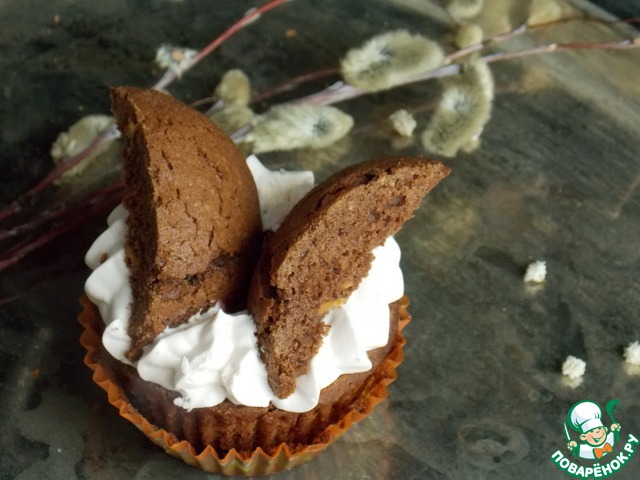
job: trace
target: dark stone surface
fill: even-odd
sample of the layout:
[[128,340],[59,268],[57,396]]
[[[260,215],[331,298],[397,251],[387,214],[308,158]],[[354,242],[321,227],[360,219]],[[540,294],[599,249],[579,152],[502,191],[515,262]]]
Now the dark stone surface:
[[[495,64],[496,101],[479,150],[446,161],[454,171],[428,198],[414,220],[398,235],[414,321],[406,331],[409,341],[398,381],[391,387],[390,398],[323,455],[280,478],[569,479],[549,458],[557,449],[567,453],[562,421],[573,404],[589,398],[603,405],[612,397],[621,401],[616,417],[626,434],[640,435],[640,375],[622,361],[623,347],[640,338],[640,205],[638,153],[640,149],[640,50],[620,52],[572,52]],[[83,263],[84,252],[103,227],[104,215],[95,217],[0,274],[0,479],[216,478],[182,464],[155,447],[109,405],[82,362],[78,299],[88,272]],[[256,2],[243,1],[4,0],[0,4],[0,203],[7,202],[50,171],[49,147],[58,134],[86,113],[108,113],[107,86],[123,84],[148,86],[162,74],[152,60],[160,43],[202,47]],[[169,90],[187,103],[208,96],[225,70],[242,67],[251,77],[255,91],[264,91],[295,75],[334,65],[345,50],[384,30],[405,27],[445,42],[448,27],[431,3],[416,0],[371,2],[296,0],[267,15],[234,37]],[[385,118],[397,108],[409,108],[424,129],[442,89],[437,82],[425,82],[349,101],[341,107],[353,115],[357,124],[347,138],[324,150],[266,154],[260,157],[269,166],[316,170],[319,179],[345,165],[384,153],[425,154],[417,138],[403,144],[391,138]],[[610,28],[578,23],[503,45],[510,51],[540,41],[604,40],[629,36]],[[564,384],[559,370],[568,354],[588,361],[584,382],[574,389]],[[535,259],[547,260],[548,280],[541,288],[527,288],[521,279],[527,264]],[[638,14],[638,2],[599,2],[622,18]],[[69,197],[77,186],[49,190],[35,210]],[[319,89],[332,80],[323,79],[273,101],[280,101]],[[639,457],[612,478],[637,479]],[[495,17],[507,10],[508,0],[496,1]]]

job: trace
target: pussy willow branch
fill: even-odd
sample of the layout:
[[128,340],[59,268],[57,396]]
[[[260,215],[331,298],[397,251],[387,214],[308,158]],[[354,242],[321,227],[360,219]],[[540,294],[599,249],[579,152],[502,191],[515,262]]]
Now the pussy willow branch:
[[[528,32],[566,23],[578,21],[607,24],[636,23],[640,22],[640,16],[622,20],[609,20],[583,16],[575,16],[557,19],[530,25],[524,23],[509,31],[496,35],[481,42],[458,50],[444,57],[447,65],[406,79],[395,87],[435,78],[450,76],[459,73],[461,65],[454,62],[472,53],[479,52]],[[516,58],[522,58],[533,55],[557,52],[561,51],[587,49],[607,49],[612,50],[637,48],[639,39],[635,38],[615,42],[601,43],[580,43],[546,44],[510,53],[501,52],[483,57],[485,61],[494,62]],[[362,96],[372,92],[349,85],[343,82],[337,82],[322,91],[296,100],[291,103],[310,103],[320,105],[330,105]]]
[[[302,84],[331,76],[336,76],[340,74],[339,68],[335,67],[328,67],[299,75],[269,89],[252,97],[250,103],[253,104],[264,102],[280,94],[293,90]],[[194,108],[198,106],[212,103],[213,105],[204,114],[208,116],[225,108],[225,102],[222,100],[217,100],[212,97],[208,97],[193,102],[189,105]]]
[[119,137],[120,133],[116,128],[115,124],[111,124],[83,150],[76,155],[63,162],[57,166],[45,177],[34,186],[18,197],[0,212],[0,222],[4,221],[20,211],[24,202],[41,192],[59,178],[66,172],[88,157],[100,146],[108,141]]
[[[122,183],[105,187],[105,193],[95,192],[89,195],[82,201],[62,211],[52,212],[41,221],[36,218],[16,228],[26,231],[58,218],[73,216],[73,219],[58,226],[33,240],[29,239],[13,247],[0,256],[0,271],[16,263],[29,253],[75,227],[83,221],[110,206],[121,196]],[[614,50],[640,48],[640,37],[613,42],[601,43],[554,43],[536,46],[513,52],[499,52],[486,55],[479,59],[492,63],[531,56],[573,50],[597,49]],[[294,103],[310,103],[322,105],[330,105],[372,93],[341,82],[336,83],[323,91],[295,100]],[[441,77],[457,75],[462,67],[460,63],[451,63],[409,78],[394,87]],[[85,158],[101,144],[117,135],[117,131],[109,127],[85,150],[67,162],[73,162],[69,168],[75,165]],[[511,31],[501,34],[480,44],[474,51],[480,51],[498,42],[511,38],[527,30],[521,26]],[[0,214],[0,221],[20,210],[20,201],[15,201]],[[40,191],[46,187],[45,181],[52,182],[55,177],[53,172],[31,190],[29,196]],[[308,79],[317,76],[312,73],[298,77],[285,86],[294,88]],[[250,126],[245,126],[231,136],[235,142],[241,141],[250,130]],[[448,57],[458,59],[473,51],[465,50],[464,54],[456,51]],[[81,215],[72,216],[79,210],[78,206],[89,204],[91,208],[83,209]],[[266,5],[277,6],[285,1],[277,0]],[[229,32],[238,31],[229,29],[223,35],[231,36]],[[546,26],[564,21],[546,22]],[[4,235],[11,236],[10,229]],[[217,41],[213,41],[204,51]],[[207,54],[215,49],[211,48]]]
[[[65,160],[34,186],[21,195],[0,211],[0,222],[5,221],[22,210],[24,203],[45,189],[58,179],[66,172],[90,156],[93,151],[108,141],[119,137],[120,133],[115,124],[111,124],[86,148],[76,155]],[[292,0],[273,0],[265,4],[249,11],[239,20],[197,53],[191,63],[184,69],[182,74],[189,70],[219,47],[236,33],[254,21],[258,19],[260,15]],[[172,71],[167,69],[162,78],[151,88],[160,89],[165,88],[179,77]]]
[[300,75],[278,85],[262,93],[255,95],[252,99],[253,103],[263,102],[270,99],[275,96],[292,90],[305,83],[340,74],[339,68],[335,67],[326,67],[328,68],[320,69],[315,71]]
[[105,197],[112,195],[121,194],[124,184],[121,179],[85,196],[82,200],[72,204],[64,204],[42,211],[22,224],[6,229],[0,229],[0,241],[2,241],[25,233],[33,230],[45,224],[69,215],[79,210],[102,202]]
[[121,199],[121,192],[114,192],[106,196],[88,208],[86,205],[79,205],[80,208],[74,209],[78,211],[78,215],[68,215],[73,218],[54,227],[39,235],[34,239],[28,239],[21,242],[4,252],[0,258],[0,271],[1,271],[17,263],[30,253],[85,222],[99,213],[104,212],[111,208],[115,207]]
[[[289,103],[300,104],[331,105],[356,98],[365,95],[376,93],[371,91],[356,87],[341,81],[340,81],[319,92],[295,100]],[[393,85],[393,88],[431,79],[455,75],[459,73],[461,68],[461,64],[450,64],[407,78]]]
[[[578,43],[574,42],[545,44],[532,47],[513,52],[500,52],[483,56],[478,59],[491,63],[537,55],[573,50],[623,50],[640,48],[640,38],[634,38],[615,42],[597,43]],[[364,90],[342,82],[338,82],[324,90],[296,100],[290,103],[309,103],[319,105],[331,105],[375,92]],[[393,88],[427,80],[435,78],[440,78],[459,74],[463,64],[452,63],[405,79],[395,84]]]
[[[448,64],[452,63],[465,56],[483,50],[514,38],[525,33],[571,22],[581,21],[613,25],[621,23],[640,23],[640,16],[621,20],[609,20],[589,17],[583,16],[566,17],[534,24],[524,23],[509,31],[496,35],[481,42],[458,50],[446,56],[444,61]],[[324,91],[305,97],[307,103],[326,104],[325,101],[336,103],[370,93],[368,91],[349,86],[343,82],[336,82]],[[318,70],[301,75],[254,97],[253,101],[257,102],[266,100],[274,96],[291,90],[304,83],[335,74],[339,74],[339,69],[335,67]],[[445,67],[442,71],[431,71],[408,80],[407,83],[456,74],[460,71],[458,67],[450,69]],[[208,114],[224,107],[224,103],[218,103],[207,112]],[[303,99],[297,99],[292,103],[302,103]],[[235,134],[238,139],[243,136]]]
[[[262,14],[292,0],[272,0],[266,4],[251,10],[208,45],[199,51],[189,65],[187,70],[192,68],[203,59],[215,50],[233,35],[257,19]],[[156,89],[162,89],[166,87],[178,78],[177,73],[171,70],[166,70],[162,78],[152,87]]]
[[452,62],[462,57],[485,49],[511,39],[525,33],[571,22],[590,22],[610,25],[624,23],[640,23],[640,17],[636,17],[620,20],[609,20],[583,16],[575,16],[573,17],[567,17],[534,24],[523,23],[512,30],[492,37],[481,42],[461,49],[446,56],[447,61]]
[[[439,78],[459,74],[461,64],[453,63],[472,53],[479,52],[528,32],[566,23],[579,21],[605,24],[634,23],[640,23],[640,16],[622,20],[609,20],[583,16],[573,16],[532,24],[524,23],[509,31],[496,35],[481,42],[455,51],[445,57],[446,65],[406,79],[393,87],[400,86],[435,78]],[[637,39],[604,43],[582,43],[546,44],[507,54],[502,52],[484,57],[485,61],[494,62],[516,58],[522,58],[531,55],[549,53],[560,51],[586,49],[628,49],[637,47]],[[373,93],[339,81],[321,91],[295,100],[290,103],[307,103],[319,105],[330,105]],[[316,79],[314,72],[298,77],[294,87],[308,79]],[[240,131],[233,134],[234,139],[240,140],[248,133],[248,129],[243,127]]]
[[572,42],[566,43],[554,43],[541,45],[513,52],[500,52],[482,57],[482,59],[488,63],[492,63],[517,58],[523,58],[528,56],[552,53],[574,50],[624,50],[640,48],[640,38],[635,38],[616,42],[600,43],[576,43]]
[[[42,191],[73,167],[87,158],[97,148],[106,142],[119,137],[119,132],[113,123],[84,150],[60,164],[33,187],[13,201],[6,207],[0,211],[0,223],[22,210],[22,205],[28,200]],[[529,30],[547,27],[557,24],[580,20],[604,23],[618,23],[606,20],[594,19],[587,17],[570,17],[532,25],[522,25],[508,32],[497,35],[478,44],[454,52],[447,57],[447,61],[452,61],[472,53],[512,38]],[[285,3],[290,0],[273,0],[249,12],[214,40],[198,52],[191,64],[186,67],[184,72],[189,70],[237,32],[254,21],[262,14]],[[296,101],[329,105],[361,96],[370,92],[339,82],[321,92]],[[269,98],[280,91],[287,91],[310,79],[317,78],[318,72],[311,74],[305,74],[274,89],[259,100]],[[426,72],[425,76],[420,76],[408,80],[409,83],[458,73],[459,67],[449,69],[445,68],[442,72]],[[163,76],[152,88],[165,88],[178,78],[172,70],[167,70]],[[638,22],[638,18],[625,19],[626,23]],[[321,73],[332,73],[331,68]],[[239,139],[243,137],[236,134],[235,137]]]

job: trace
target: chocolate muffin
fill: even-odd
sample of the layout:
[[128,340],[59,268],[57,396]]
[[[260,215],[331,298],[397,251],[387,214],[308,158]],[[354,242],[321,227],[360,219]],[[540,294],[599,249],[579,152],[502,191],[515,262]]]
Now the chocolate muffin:
[[[81,323],[86,327],[81,340],[87,351],[85,361],[94,371],[94,381],[108,392],[109,401],[147,436],[171,454],[210,472],[253,475],[272,473],[298,465],[324,449],[354,423],[365,417],[386,395],[386,386],[395,379],[405,341],[400,330],[410,321],[400,267],[400,249],[391,237],[418,207],[423,197],[450,171],[446,166],[420,158],[386,157],[356,165],[335,174],[308,193],[289,212],[275,232],[262,233],[256,185],[241,153],[209,120],[163,93],[132,88],[112,89],[113,109],[126,142],[124,207],[128,212],[125,229],[122,208],[109,222],[109,228],[92,247],[90,264],[95,270],[87,282]],[[291,208],[290,191],[280,185],[272,209],[286,212]],[[275,187],[269,178],[260,187],[261,196]],[[123,306],[131,298],[130,309]]]

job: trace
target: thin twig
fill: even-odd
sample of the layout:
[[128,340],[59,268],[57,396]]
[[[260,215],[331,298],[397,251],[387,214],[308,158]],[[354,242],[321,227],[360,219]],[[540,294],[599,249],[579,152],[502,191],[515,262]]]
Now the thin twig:
[[[90,198],[96,198],[102,195],[107,199],[103,202],[95,203],[93,208],[85,209],[85,214],[61,225],[33,241],[31,239],[21,243],[5,253],[4,257],[0,259],[0,271],[18,261],[27,254],[71,229],[106,206],[109,201],[115,201],[116,195],[110,193],[119,191],[116,184],[105,188],[114,188],[105,193],[94,192],[95,197],[88,196],[86,200],[91,204]],[[500,52],[486,55],[479,60],[492,63],[529,56],[573,50],[597,49],[614,50],[640,48],[640,37],[621,41],[602,43],[582,43],[574,42],[539,45],[513,52]],[[290,103],[308,103],[320,105],[330,105],[373,93],[342,82],[338,82],[321,91],[296,100]],[[473,51],[481,50],[488,46],[511,38],[533,28],[539,28],[577,19],[572,18],[557,20],[531,26],[522,25],[511,31],[496,36],[480,44],[455,52],[447,57],[448,61],[459,58]],[[197,55],[198,61],[216,48],[224,40],[256,18],[258,14],[283,3],[288,0],[275,0],[247,15],[210,44]],[[436,78],[455,75],[459,73],[462,67],[461,63],[451,63],[406,79],[394,87]],[[0,213],[0,221],[20,210],[22,201],[46,187],[45,181],[53,182],[55,170],[35,187],[15,201]],[[118,133],[107,128],[87,149],[65,163],[73,162],[64,171],[69,169],[86,157],[102,143]],[[311,78],[319,78],[317,71],[293,79],[267,93],[266,99],[278,93],[290,90]],[[241,141],[251,129],[250,125],[246,125],[232,135],[232,139],[237,142]],[[20,226],[27,230],[43,223],[37,218]],[[47,221],[67,215],[56,211]],[[639,20],[629,18],[628,23]],[[74,211],[75,206],[71,206],[68,211]],[[328,69],[321,74],[330,74]]]
[[478,51],[480,51],[488,47],[513,38],[528,31],[530,27],[525,23],[524,23],[510,31],[500,34],[485,40],[482,42],[462,48],[446,56],[445,60],[447,63],[455,61],[462,57]]
[[[582,43],[574,42],[545,44],[513,52],[500,52],[483,56],[481,60],[491,63],[534,55],[573,50],[623,50],[640,48],[640,38],[634,38],[615,42],[597,43]],[[352,86],[343,82],[338,82],[322,91],[296,100],[290,103],[308,103],[322,105],[329,105],[359,97],[373,92]],[[452,63],[405,79],[397,83],[393,87],[401,86],[430,79],[450,76],[460,73],[461,64]]]
[[[273,0],[264,5],[251,10],[218,37],[205,47],[199,51],[184,71],[189,70],[217,48],[229,38],[237,32],[251,23],[255,20],[262,14],[291,0]],[[178,74],[172,70],[167,70],[163,76],[152,88],[160,90],[166,87],[178,78]]]
[[[250,103],[253,104],[264,102],[272,98],[277,95],[293,90],[304,83],[339,74],[339,69],[335,66],[326,68],[306,73],[288,80],[270,89],[256,95],[252,97]],[[195,107],[211,103],[213,103],[204,114],[208,116],[224,109],[225,105],[224,101],[220,99],[217,100],[212,97],[208,97],[191,103],[190,106]]]
[[[372,91],[362,89],[346,83],[342,81],[339,81],[319,92],[292,101],[287,103],[296,104],[331,105],[373,93]],[[409,77],[402,81],[394,84],[393,88],[430,79],[454,75],[460,72],[461,64],[450,64]],[[230,135],[231,139],[237,143],[242,142],[246,136],[253,128],[248,124],[241,127]]]
[[119,180],[98,190],[92,192],[80,201],[69,205],[58,206],[57,208],[49,209],[42,211],[34,217],[19,225],[14,226],[8,229],[0,230],[0,241],[16,236],[35,229],[43,225],[82,209],[84,209],[101,201],[102,198],[113,193],[122,191],[124,186],[123,181]]
[[302,84],[331,76],[338,75],[340,72],[338,67],[328,67],[327,68],[321,69],[315,71],[300,75],[278,85],[266,91],[256,95],[252,99],[252,103],[257,103],[266,101],[277,95],[293,90]]
[[201,106],[210,104],[215,103],[215,99],[213,97],[209,96],[209,97],[199,99],[194,101],[189,104],[190,107],[196,109],[196,108]]
[[118,138],[120,134],[115,125],[111,124],[83,150],[76,155],[64,161],[52,170],[46,177],[41,180],[33,187],[12,202],[0,212],[0,222],[5,220],[22,209],[22,204],[29,199],[42,191],[58,179],[66,172],[88,157],[99,147],[110,140]]
[[616,42],[598,43],[577,43],[573,42],[563,43],[554,43],[541,45],[513,52],[500,52],[482,57],[485,62],[492,63],[518,58],[523,58],[528,56],[576,50],[624,50],[640,48],[640,38],[635,38]]
[[458,50],[446,56],[447,62],[452,62],[471,53],[483,50],[489,47],[514,38],[522,34],[536,30],[547,28],[551,26],[563,24],[576,21],[580,21],[607,24],[627,23],[627,24],[640,22],[640,17],[636,17],[620,20],[610,20],[584,16],[573,16],[532,24],[523,23],[512,30],[496,35],[481,42]]
[[76,216],[71,220],[63,223],[55,227],[40,235],[34,240],[29,239],[15,246],[4,253],[0,260],[0,272],[17,263],[30,253],[66,233],[70,231],[98,213],[103,211],[110,207],[112,208],[116,205],[120,198],[120,194],[110,194],[105,201],[95,205],[91,208],[84,210],[82,214]]
[[[21,211],[25,202],[45,189],[66,172],[90,156],[92,152],[105,143],[120,136],[115,123],[111,123],[87,148],[71,158],[67,159],[55,168],[44,178],[28,191],[21,195],[0,211],[0,222],[4,221]],[[255,20],[262,14],[291,0],[272,0],[264,5],[251,10],[224,32],[209,44],[199,51],[191,63],[184,69],[182,73],[186,72],[216,49],[237,32]],[[154,89],[164,89],[179,77],[173,71],[167,70],[161,79],[154,85]]]
[[[331,105],[365,95],[375,93],[368,90],[362,89],[340,81],[322,91],[296,100],[291,102],[296,104],[300,103],[322,105]],[[393,88],[431,79],[455,75],[460,72],[461,66],[458,64],[450,64],[409,77],[393,85]]]

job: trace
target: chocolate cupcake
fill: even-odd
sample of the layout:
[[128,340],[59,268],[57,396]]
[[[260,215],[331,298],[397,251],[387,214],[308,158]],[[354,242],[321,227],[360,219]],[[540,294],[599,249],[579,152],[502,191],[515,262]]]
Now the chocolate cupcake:
[[[245,161],[233,144],[204,117],[163,93],[127,88],[113,90],[114,112],[126,141],[125,200],[108,219],[109,228],[91,247],[86,260],[94,272],[87,281],[80,322],[86,327],[81,340],[87,351],[85,361],[94,371],[94,380],[108,392],[110,402],[159,446],[188,463],[214,473],[255,475],[271,473],[296,466],[324,449],[386,396],[386,386],[396,378],[395,369],[402,359],[402,329],[409,321],[399,265],[400,251],[392,237],[418,206],[423,196],[449,173],[445,166],[419,158],[389,157],[350,167],[312,189],[313,179],[309,172],[268,171],[254,156]],[[266,232],[260,230],[260,213]]]

